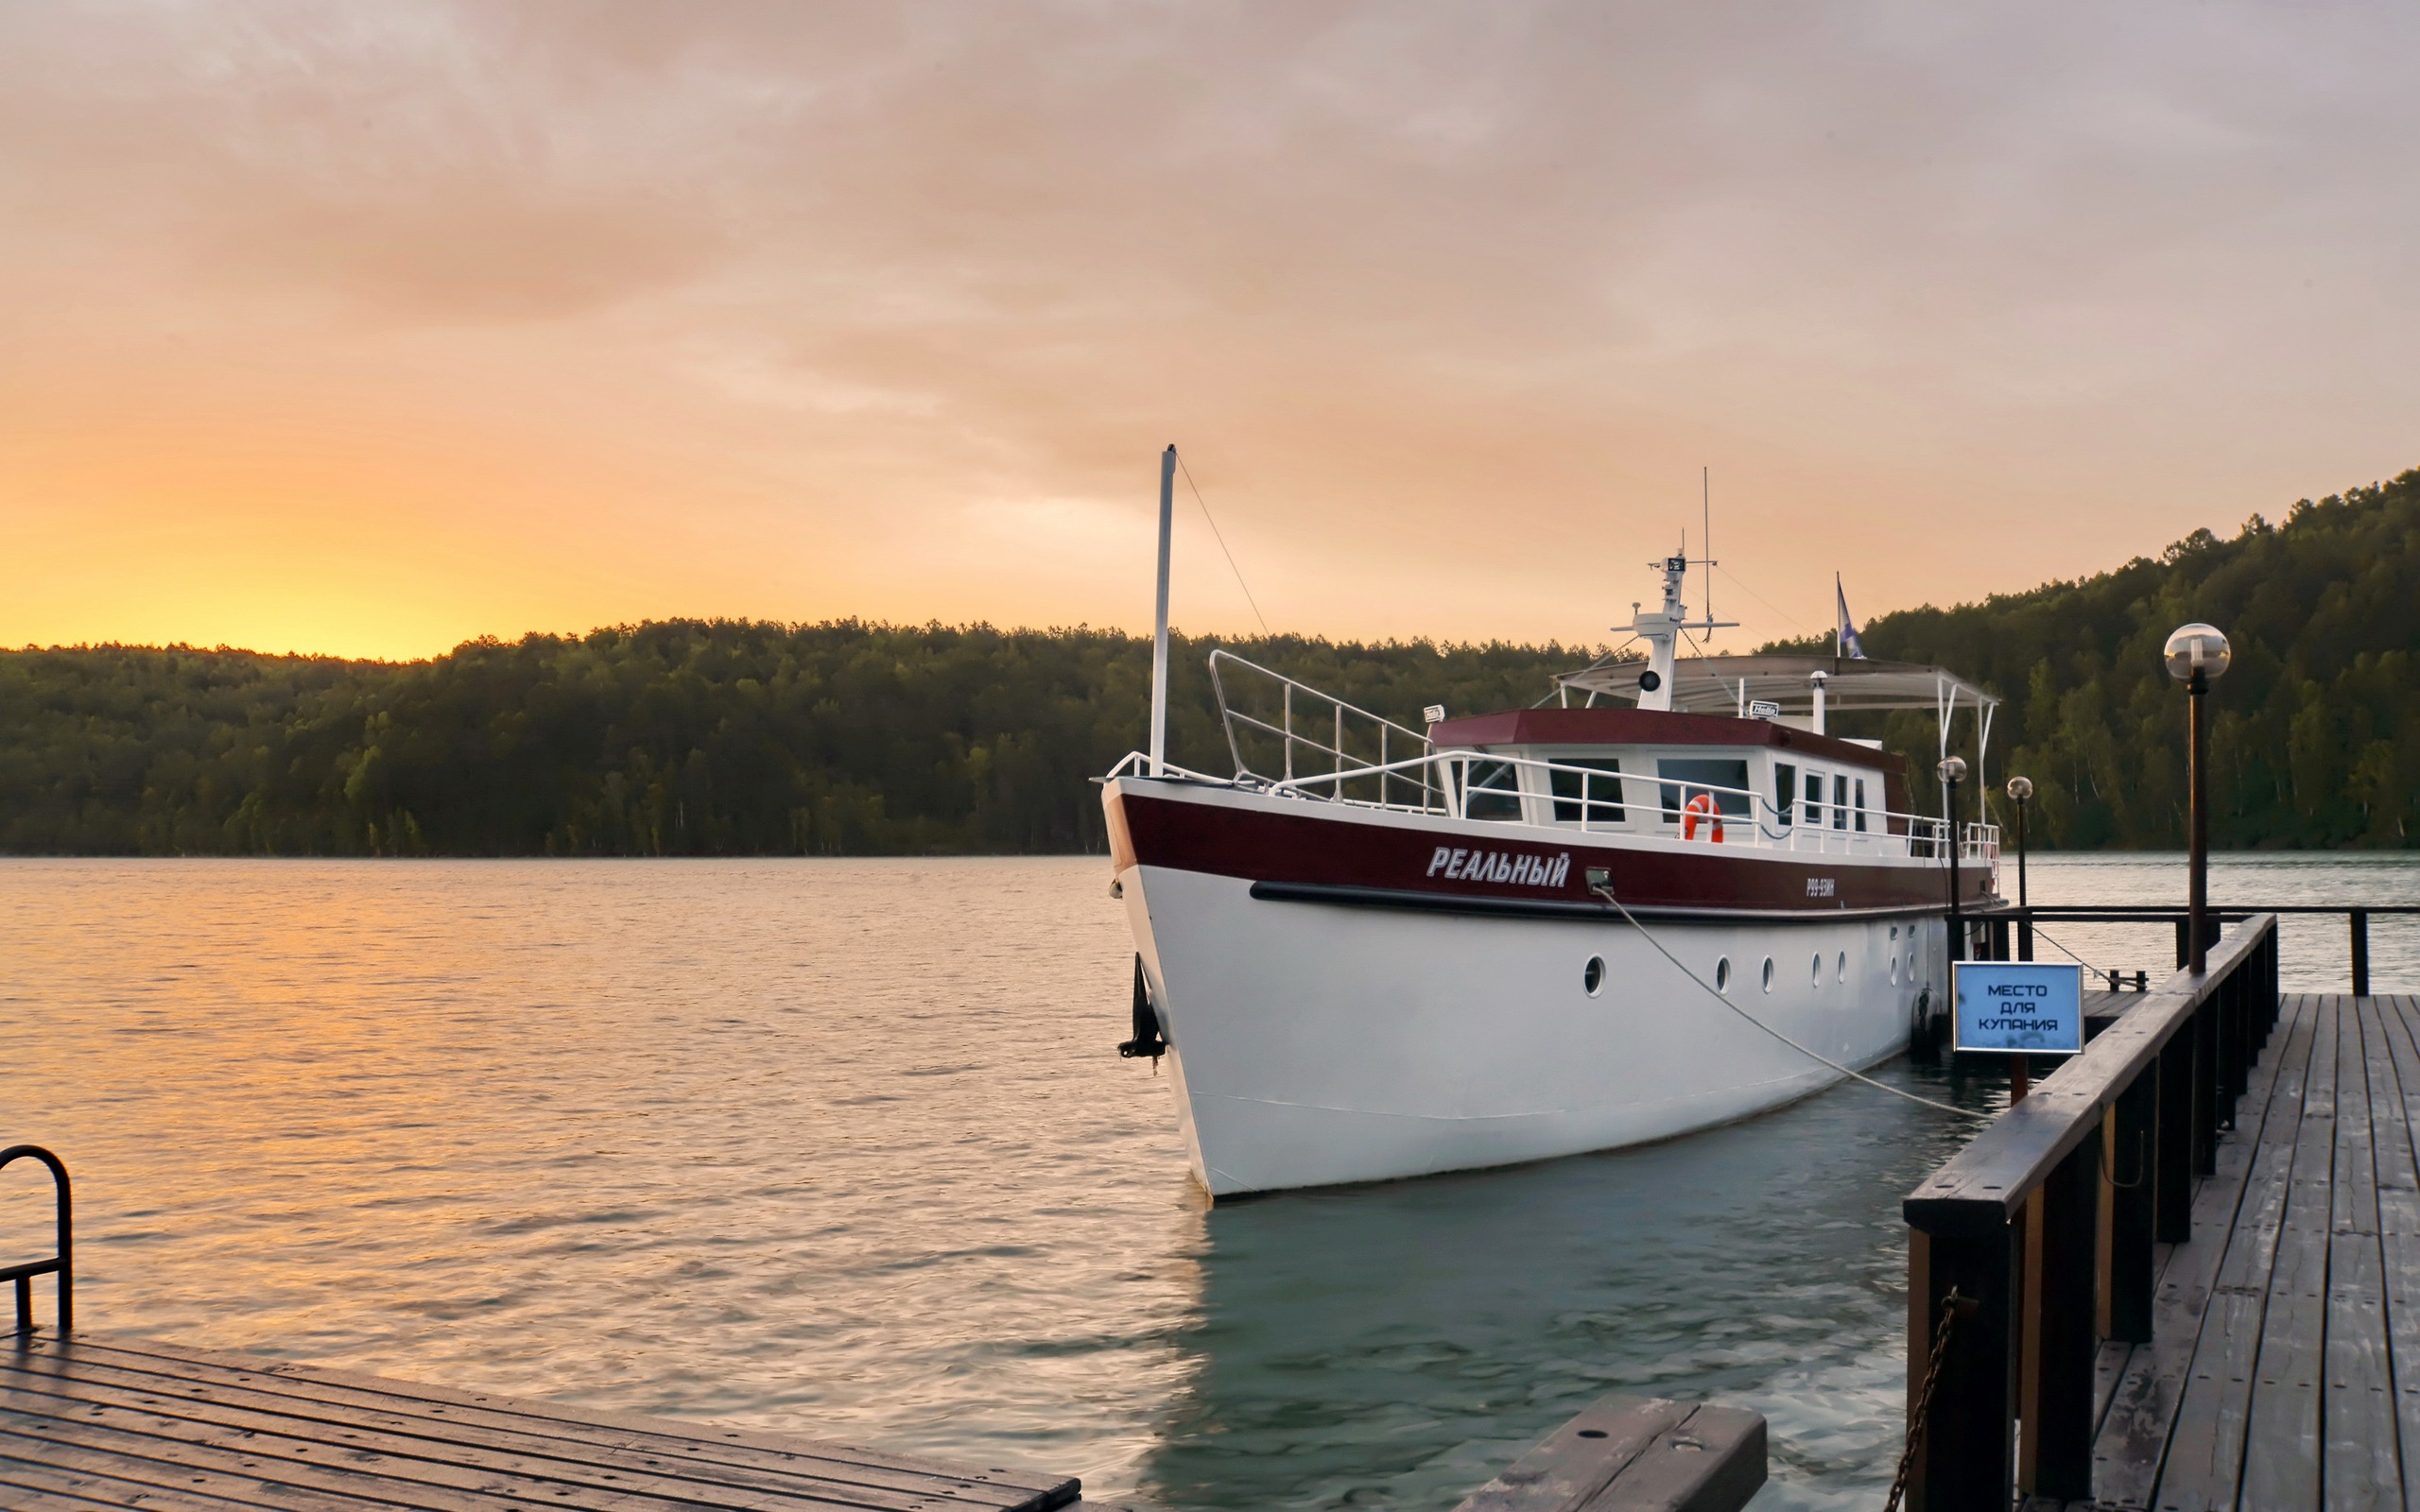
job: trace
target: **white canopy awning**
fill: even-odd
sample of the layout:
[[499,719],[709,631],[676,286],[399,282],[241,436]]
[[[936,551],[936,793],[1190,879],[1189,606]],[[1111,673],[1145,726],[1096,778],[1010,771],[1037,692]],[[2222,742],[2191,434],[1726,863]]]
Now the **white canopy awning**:
[[[1752,654],[1677,660],[1671,707],[1678,712],[1730,714],[1757,700],[1777,704],[1785,715],[1811,715],[1813,701],[1812,673],[1826,673],[1825,707],[1832,713],[1861,710],[1928,709],[1941,713],[1960,705],[1979,710],[1995,707],[2002,700],[1945,669],[1914,663],[1798,654]],[[1643,662],[1623,662],[1594,666],[1556,679],[1567,692],[1635,702]]]

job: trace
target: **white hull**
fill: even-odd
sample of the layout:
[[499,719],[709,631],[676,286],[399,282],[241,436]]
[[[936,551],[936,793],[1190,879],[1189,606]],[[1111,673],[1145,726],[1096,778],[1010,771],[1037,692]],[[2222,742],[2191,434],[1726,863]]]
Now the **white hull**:
[[[1247,879],[1136,864],[1118,878],[1171,1052],[1184,1130],[1195,1174],[1214,1195],[1381,1179],[1525,1161],[1660,1140],[1752,1115],[1822,1089],[1841,1076],[1763,1033],[1689,981],[1622,919],[1493,917],[1253,899]],[[1729,958],[1728,999],[1774,1028],[1841,1064],[1863,1068],[1904,1048],[1921,990],[1942,1001],[1946,938],[1942,919],[1810,917],[1806,921],[1649,919],[1647,927],[1707,983]],[[1592,955],[1606,964],[1601,990],[1591,997],[1582,977]],[[1774,959],[1772,990],[1762,985],[1766,957]]]

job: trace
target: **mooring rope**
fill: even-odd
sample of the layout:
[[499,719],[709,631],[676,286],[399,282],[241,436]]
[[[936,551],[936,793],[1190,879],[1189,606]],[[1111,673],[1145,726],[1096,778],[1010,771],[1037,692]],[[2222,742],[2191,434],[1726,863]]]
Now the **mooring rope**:
[[1707,983],[1663,944],[1648,927],[1634,917],[1607,885],[1591,884],[1590,891],[1613,906],[1663,956],[1719,1003],[1768,1035],[1803,1055],[1847,1076],[1895,1097],[1979,1124],[1989,1124],[1997,1115],[1963,1108],[1911,1093],[1871,1077],[1818,1053],[1785,1035],[1732,1001],[1724,992]]

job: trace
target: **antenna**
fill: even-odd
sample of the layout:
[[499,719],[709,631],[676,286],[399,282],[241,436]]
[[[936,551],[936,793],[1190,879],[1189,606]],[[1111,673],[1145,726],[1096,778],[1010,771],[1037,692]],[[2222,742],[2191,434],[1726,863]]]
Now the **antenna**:
[[1710,513],[1710,466],[1702,466],[1702,540],[1709,571],[1706,576],[1705,602],[1706,618],[1709,624],[1708,634],[1709,642],[1713,634],[1714,612],[1711,602],[1714,560],[1711,554]]

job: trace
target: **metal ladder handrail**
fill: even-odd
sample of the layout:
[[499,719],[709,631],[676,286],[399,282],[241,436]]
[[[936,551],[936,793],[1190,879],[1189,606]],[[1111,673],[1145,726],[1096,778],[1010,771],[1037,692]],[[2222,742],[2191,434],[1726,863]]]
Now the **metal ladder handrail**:
[[47,1259],[0,1267],[0,1280],[14,1282],[17,1327],[15,1332],[20,1337],[33,1332],[31,1278],[44,1274],[56,1275],[58,1332],[62,1338],[73,1331],[72,1194],[69,1177],[63,1162],[49,1150],[34,1144],[18,1144],[0,1150],[0,1169],[21,1157],[32,1157],[49,1167],[55,1186],[56,1253]]

